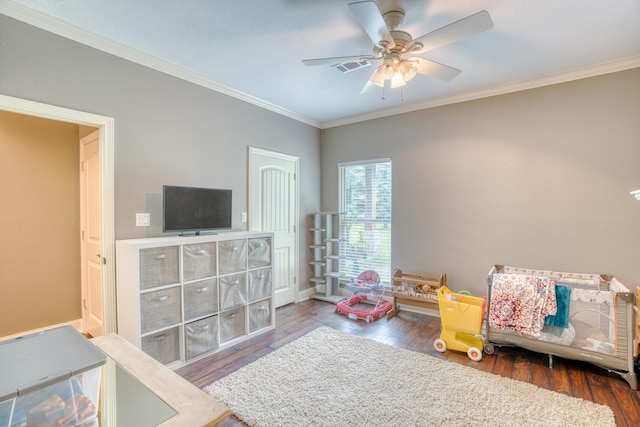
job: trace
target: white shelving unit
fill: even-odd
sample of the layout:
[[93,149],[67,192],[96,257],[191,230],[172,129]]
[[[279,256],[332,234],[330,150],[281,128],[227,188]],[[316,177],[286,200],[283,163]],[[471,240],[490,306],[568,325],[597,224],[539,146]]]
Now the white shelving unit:
[[118,324],[118,334],[162,363],[173,368],[181,366],[275,328],[274,291],[272,284],[272,234],[259,232],[229,232],[215,235],[191,236],[186,237],[176,236],[116,241]]
[[309,262],[313,271],[313,276],[310,280],[316,291],[312,296],[313,298],[334,303],[339,302],[345,298],[339,294],[339,283],[342,275],[339,271],[339,262],[341,257],[340,250],[340,240],[339,236],[340,226],[340,212],[319,212],[313,214],[313,227],[309,230],[313,238],[313,242],[310,246],[313,256],[313,260]]

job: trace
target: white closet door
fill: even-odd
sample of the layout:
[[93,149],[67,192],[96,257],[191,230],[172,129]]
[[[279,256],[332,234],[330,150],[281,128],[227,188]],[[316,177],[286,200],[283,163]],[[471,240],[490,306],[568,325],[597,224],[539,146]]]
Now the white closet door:
[[82,286],[82,307],[83,331],[88,333],[95,337],[103,335],[103,309],[102,268],[101,241],[101,214],[100,197],[101,191],[100,174],[99,131],[97,130],[80,140],[81,161],[80,179],[81,183],[81,217],[82,239],[81,243],[82,249],[81,260]]
[[268,231],[274,233],[273,268],[273,285],[275,289],[275,306],[279,307],[297,301],[297,236],[296,223],[298,202],[296,177],[298,165],[298,157],[252,148],[250,148],[249,157],[249,229],[253,231]]

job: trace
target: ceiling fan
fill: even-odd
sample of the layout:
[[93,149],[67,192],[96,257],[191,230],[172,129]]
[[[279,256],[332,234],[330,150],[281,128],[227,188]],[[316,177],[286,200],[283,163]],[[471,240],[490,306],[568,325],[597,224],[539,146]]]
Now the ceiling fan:
[[364,93],[376,86],[383,87],[388,79],[392,88],[402,87],[419,73],[445,81],[450,81],[459,74],[461,70],[420,57],[411,55],[425,52],[457,41],[493,28],[493,23],[487,11],[481,11],[414,39],[406,31],[397,30],[405,18],[404,9],[396,8],[382,14],[374,1],[351,2],[348,6],[357,20],[374,44],[372,55],[360,55],[302,60],[306,66],[335,65],[357,61],[382,61],[370,77],[360,93]]

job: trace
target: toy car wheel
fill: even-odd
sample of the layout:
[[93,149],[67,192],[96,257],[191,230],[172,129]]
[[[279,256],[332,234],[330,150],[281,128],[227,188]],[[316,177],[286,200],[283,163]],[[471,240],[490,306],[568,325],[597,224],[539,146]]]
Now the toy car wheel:
[[485,353],[490,355],[494,353],[495,349],[493,345],[492,344],[488,344],[484,346],[484,351]]
[[440,339],[436,339],[434,342],[434,346],[435,350],[442,353],[446,351],[447,347],[446,343],[444,340]]
[[468,349],[467,354],[469,358],[473,361],[480,361],[482,358],[482,351],[477,348],[473,347],[472,347]]

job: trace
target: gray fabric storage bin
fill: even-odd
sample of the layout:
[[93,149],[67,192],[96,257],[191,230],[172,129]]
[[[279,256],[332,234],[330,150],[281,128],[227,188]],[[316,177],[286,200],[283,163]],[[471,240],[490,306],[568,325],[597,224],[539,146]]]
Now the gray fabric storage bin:
[[272,316],[271,309],[271,300],[264,300],[249,305],[249,333],[262,329],[271,325]]
[[246,311],[245,307],[241,307],[220,313],[220,341],[223,343],[242,336],[246,334]]
[[145,293],[140,295],[141,317],[141,332],[142,334],[181,322],[182,318],[181,309],[181,290],[180,286],[173,287]]
[[225,310],[247,304],[247,282],[246,273],[241,273],[239,274],[224,276],[219,278],[220,298],[220,305],[222,310]]
[[263,267],[271,265],[271,238],[252,238],[248,240],[249,251],[248,249],[248,268],[254,268]]
[[219,275],[222,275],[234,273],[246,270],[247,266],[247,241],[244,239],[240,240],[219,241],[218,245],[219,267]]
[[212,316],[191,323],[185,324],[185,359],[189,360],[206,353],[217,349],[219,345],[218,342],[218,316]]
[[170,329],[142,337],[141,342],[141,347],[143,351],[161,363],[167,364],[180,359],[179,328],[175,327]]
[[188,281],[215,276],[216,274],[216,242],[207,242],[205,243],[183,245],[183,280]]
[[218,303],[217,278],[210,279],[189,283],[184,285],[184,312],[185,321],[187,321],[217,313],[218,309]]
[[170,246],[164,247],[144,249],[140,249],[140,289],[142,290],[160,286],[169,285],[179,282],[179,246]]
[[262,299],[267,298],[272,296],[272,291],[271,268],[262,268],[264,269],[253,270],[249,272],[249,281],[248,292],[249,302],[253,302]]

